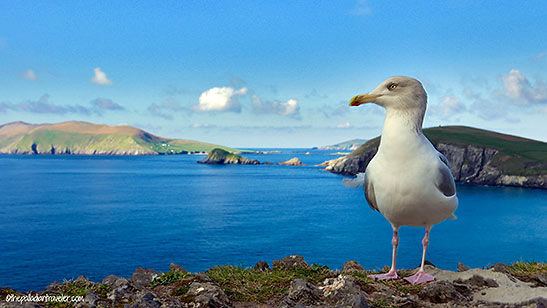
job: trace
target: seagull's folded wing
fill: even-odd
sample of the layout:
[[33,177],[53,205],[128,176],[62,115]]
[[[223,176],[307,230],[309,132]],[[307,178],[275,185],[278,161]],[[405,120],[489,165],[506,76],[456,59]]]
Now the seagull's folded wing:
[[454,179],[448,165],[448,160],[443,155],[439,153],[439,158],[442,163],[439,163],[436,172],[435,184],[441,193],[448,197],[455,195],[456,191]]

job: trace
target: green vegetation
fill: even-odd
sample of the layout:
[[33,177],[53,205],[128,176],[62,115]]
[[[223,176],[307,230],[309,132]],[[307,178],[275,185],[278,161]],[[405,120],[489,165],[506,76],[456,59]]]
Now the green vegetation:
[[547,173],[547,143],[519,137],[497,133],[485,130],[462,126],[452,126],[450,127],[440,127],[425,129],[424,134],[431,140],[433,144],[444,143],[463,145],[472,145],[480,147],[492,148],[499,151],[492,161],[492,166],[502,171],[507,174],[524,175],[530,175],[543,174]]
[[312,265],[306,268],[281,269],[275,268],[271,271],[260,271],[249,268],[230,266],[216,266],[205,273],[224,290],[229,297],[238,301],[244,301],[256,303],[264,303],[270,300],[279,299],[287,294],[292,280],[299,278],[309,281],[311,283],[316,284],[333,275],[326,266]]
[[169,271],[164,273],[163,273],[156,277],[154,279],[150,284],[151,288],[160,285],[166,285],[174,283],[180,281],[185,278],[193,276],[189,273],[188,272],[176,271]]
[[547,275],[547,263],[532,261],[527,262],[525,261],[519,261],[511,264],[509,268],[510,274],[516,277],[521,280],[526,281],[531,281],[539,274]]
[[[499,151],[493,158],[491,165],[505,174],[518,175],[530,175],[547,174],[547,143],[519,137],[463,126],[449,126],[445,127],[437,127],[424,129],[423,131],[426,137],[435,145],[441,143],[455,145],[464,147],[470,145],[479,147],[495,149]],[[369,140],[369,141],[350,154],[350,156],[358,156],[371,150],[379,145],[379,137]]]
[[174,139],[160,137],[130,126],[112,126],[81,122],[67,122],[56,124],[35,125],[19,122],[15,122],[0,126],[0,153],[79,154],[84,154],[88,155],[97,154],[126,155],[151,155],[158,154],[162,155],[177,154],[200,153],[208,152],[215,148],[220,148],[230,152],[243,152],[236,149],[219,145],[190,140]]

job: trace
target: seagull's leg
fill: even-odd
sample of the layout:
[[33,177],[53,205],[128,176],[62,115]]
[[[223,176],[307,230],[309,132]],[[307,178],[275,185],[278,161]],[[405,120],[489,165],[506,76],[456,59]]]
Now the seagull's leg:
[[396,259],[397,251],[399,240],[398,231],[399,227],[393,226],[393,232],[392,243],[393,247],[392,264],[390,271],[388,273],[382,274],[369,275],[368,277],[371,278],[381,280],[395,279],[399,278],[396,271]]
[[418,284],[435,280],[435,277],[425,272],[424,268],[426,252],[427,248],[429,244],[429,233],[431,229],[431,226],[426,226],[425,229],[425,235],[422,241],[423,247],[423,251],[422,260],[420,268],[417,273],[411,276],[404,278],[404,279],[413,284]]

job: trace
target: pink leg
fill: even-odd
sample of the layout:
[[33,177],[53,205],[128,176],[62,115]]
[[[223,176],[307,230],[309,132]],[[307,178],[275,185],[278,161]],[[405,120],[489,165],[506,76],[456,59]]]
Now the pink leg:
[[395,279],[399,278],[396,271],[396,259],[397,251],[399,240],[398,231],[398,227],[393,226],[393,235],[392,242],[393,248],[392,261],[392,265],[390,270],[388,273],[382,274],[369,275],[368,277],[371,278],[379,280],[384,280]]
[[428,274],[424,271],[424,267],[426,252],[427,248],[429,244],[429,233],[431,229],[431,226],[427,226],[425,231],[426,231],[425,235],[422,241],[423,247],[423,251],[422,260],[420,268],[417,273],[409,277],[404,278],[404,279],[413,284],[418,284],[427,282],[435,280],[435,277],[429,274]]

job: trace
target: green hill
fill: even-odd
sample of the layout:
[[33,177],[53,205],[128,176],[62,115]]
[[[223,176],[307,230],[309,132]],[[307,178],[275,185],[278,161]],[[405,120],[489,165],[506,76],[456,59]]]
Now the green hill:
[[137,128],[129,126],[113,126],[74,121],[55,124],[44,124],[38,125],[21,122],[14,122],[0,126],[0,153],[5,154],[70,154],[93,155],[143,155],[182,154],[200,152],[208,152],[215,148],[221,148],[227,151],[236,153],[241,151],[233,148],[191,140],[175,139],[159,137]]
[[[452,172],[456,181],[484,185],[503,185],[525,187],[531,187],[547,189],[547,143],[515,136],[464,126],[448,126],[423,129],[425,135],[439,151],[445,155],[450,163]],[[355,174],[365,171],[368,164],[376,153],[380,140],[379,136],[367,142],[347,156],[323,163],[329,171],[342,174]]]
[[[497,152],[490,162],[491,166],[503,171],[508,174],[521,175],[530,175],[547,174],[547,143],[511,135],[508,135],[486,130],[463,126],[448,126],[444,127],[439,127],[427,128],[423,130],[424,134],[437,148],[439,144],[447,144],[461,147],[474,146],[478,148],[485,148],[497,150]],[[354,157],[361,156],[365,153],[377,148],[379,144],[380,136],[370,140],[349,155],[349,157]]]

